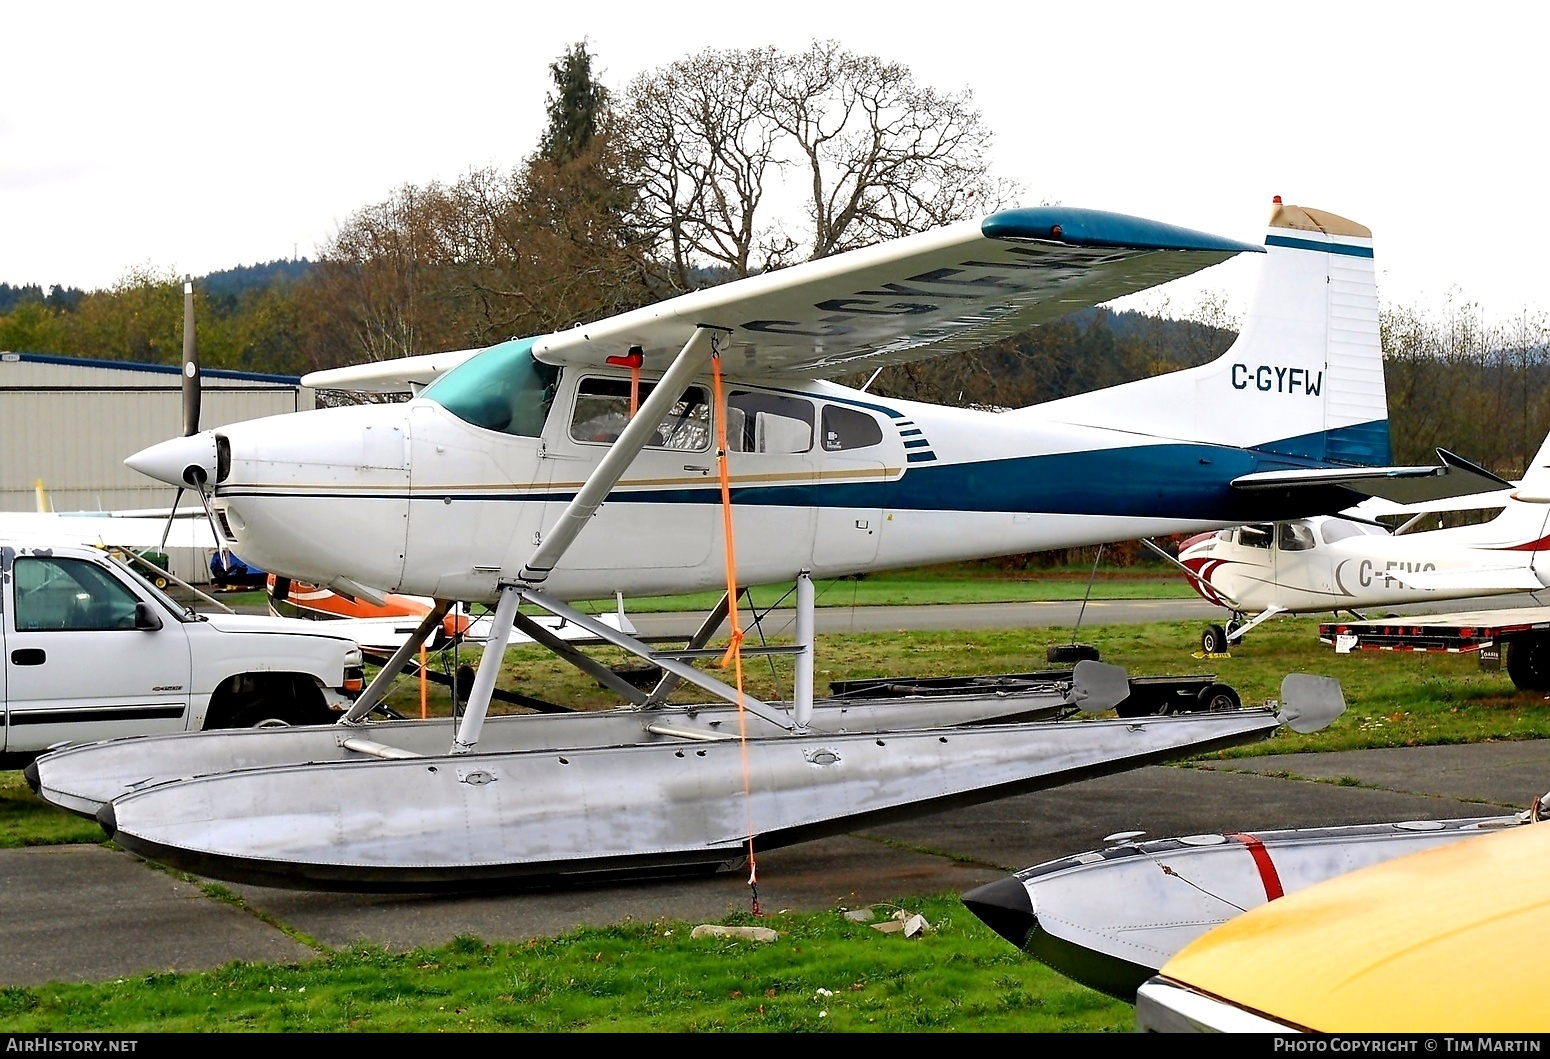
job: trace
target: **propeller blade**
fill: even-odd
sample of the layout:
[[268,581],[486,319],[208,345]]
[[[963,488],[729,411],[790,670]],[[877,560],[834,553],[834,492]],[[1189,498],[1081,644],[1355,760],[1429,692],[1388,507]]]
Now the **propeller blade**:
[[201,383],[195,336],[193,285],[190,277],[186,277],[184,293],[184,316],[182,385],[184,436],[191,436],[198,433],[201,407]]

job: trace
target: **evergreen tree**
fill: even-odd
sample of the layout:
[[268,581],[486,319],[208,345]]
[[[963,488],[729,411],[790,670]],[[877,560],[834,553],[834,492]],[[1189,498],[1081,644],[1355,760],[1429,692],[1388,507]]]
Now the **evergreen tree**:
[[565,165],[585,152],[604,124],[610,101],[608,89],[593,79],[593,57],[584,40],[575,44],[558,60],[550,64],[550,71],[556,90],[545,97],[548,125],[540,142],[539,153],[544,160],[556,165]]

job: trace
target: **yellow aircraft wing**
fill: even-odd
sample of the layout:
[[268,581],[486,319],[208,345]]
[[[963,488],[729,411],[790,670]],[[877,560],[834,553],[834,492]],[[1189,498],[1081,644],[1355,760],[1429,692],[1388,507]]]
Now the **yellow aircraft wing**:
[[1544,886],[1544,866],[1550,853],[1550,825],[1535,823],[1460,841],[1336,877],[1234,917],[1182,949],[1161,970],[1162,977],[1286,1025],[1327,1033],[1543,1033],[1550,1030],[1550,1010],[1527,986],[1542,973],[1544,948],[1550,937],[1550,898]]

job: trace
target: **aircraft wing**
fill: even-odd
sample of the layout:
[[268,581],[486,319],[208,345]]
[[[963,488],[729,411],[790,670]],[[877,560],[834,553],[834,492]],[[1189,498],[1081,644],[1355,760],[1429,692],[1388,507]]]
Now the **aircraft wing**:
[[358,392],[389,393],[416,392],[447,371],[483,350],[476,348],[400,358],[308,373],[301,380],[303,385],[318,389],[334,389]]
[[1452,570],[1414,571],[1391,569],[1381,572],[1386,578],[1409,588],[1432,591],[1443,591],[1452,594],[1462,591],[1485,593],[1496,592],[1533,592],[1547,587],[1525,563],[1510,567],[1484,568]]
[[167,518],[151,515],[129,516],[107,513],[0,512],[0,539],[21,540],[43,544],[73,544],[141,550],[158,548],[165,533],[167,547],[214,550],[220,547],[203,512],[174,519],[171,530],[167,532]]
[[[975,348],[1062,316],[1183,277],[1244,252],[1264,252],[1260,246],[1135,217],[1099,211],[1051,206],[1017,209],[705,289],[536,339],[533,352],[541,362],[594,367],[639,349],[646,370],[663,371],[699,326],[717,327],[725,371],[743,377],[779,375],[825,377]],[[474,352],[464,351],[309,374],[302,383],[321,388],[404,390],[422,383]]]
[[1437,449],[1440,466],[1390,467],[1360,467],[1325,469],[1297,469],[1261,472],[1241,476],[1230,482],[1233,488],[1247,490],[1287,490],[1340,488],[1359,495],[1379,498],[1401,504],[1414,504],[1512,488],[1512,483],[1446,450]]

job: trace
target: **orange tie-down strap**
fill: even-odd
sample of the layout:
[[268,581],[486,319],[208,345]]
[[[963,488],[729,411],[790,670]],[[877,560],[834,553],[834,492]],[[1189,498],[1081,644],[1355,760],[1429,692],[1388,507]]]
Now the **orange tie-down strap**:
[[751,781],[747,747],[741,646],[744,636],[738,616],[736,567],[726,428],[727,417],[719,352],[711,357],[717,436],[717,459],[724,527],[725,557],[730,643],[721,661],[723,667],[731,664],[734,669],[738,711],[748,835],[749,882],[752,892],[752,913],[761,915],[757,894],[757,869],[753,839],[754,831],[751,810]]

